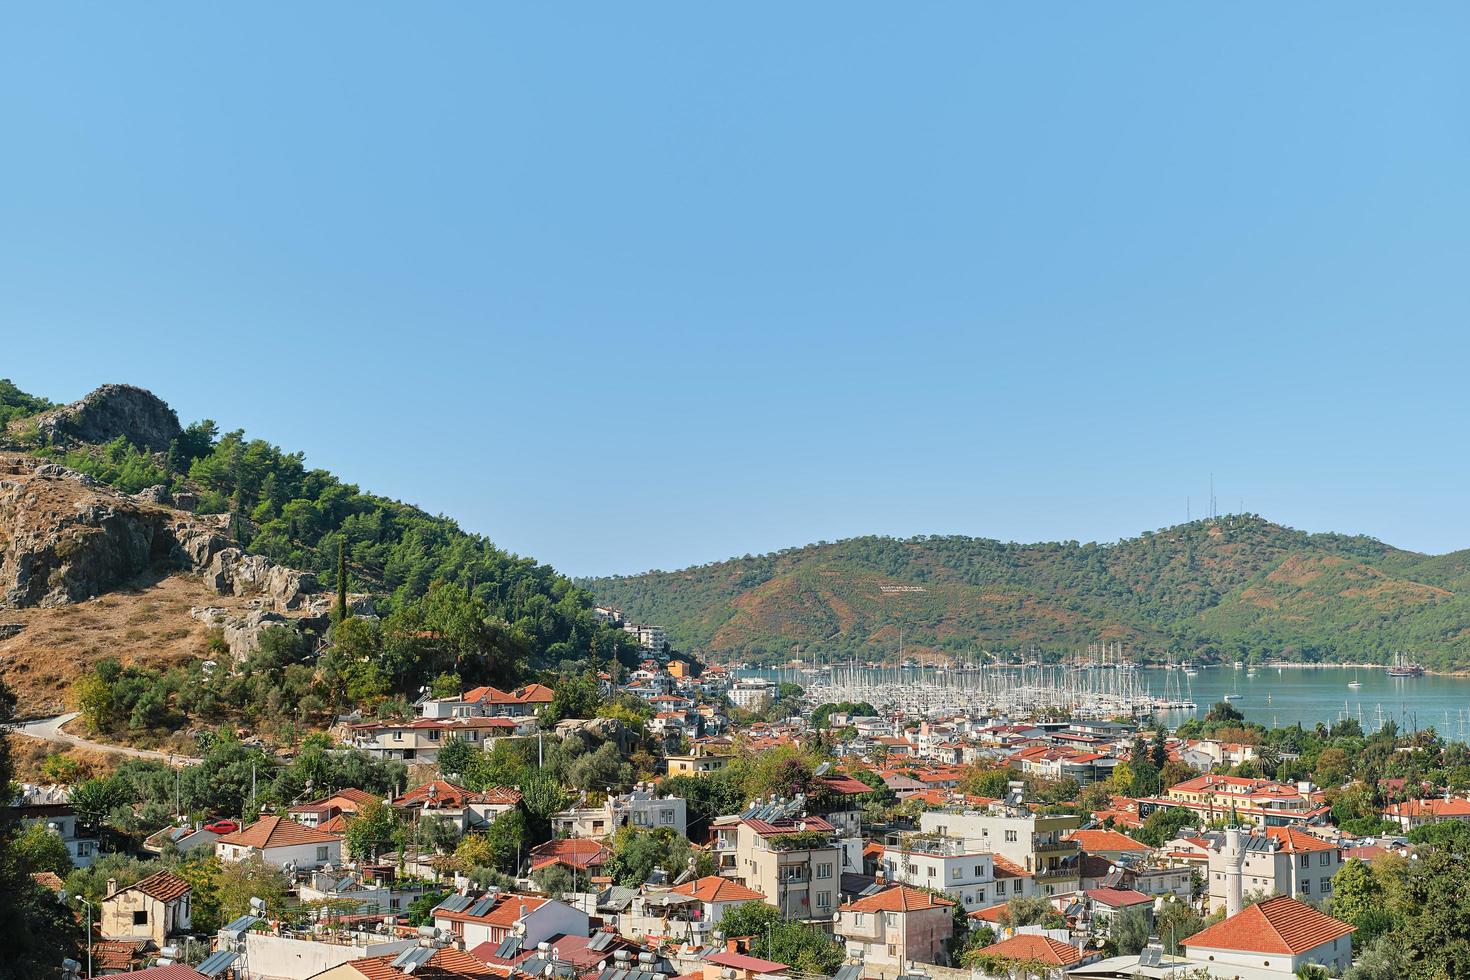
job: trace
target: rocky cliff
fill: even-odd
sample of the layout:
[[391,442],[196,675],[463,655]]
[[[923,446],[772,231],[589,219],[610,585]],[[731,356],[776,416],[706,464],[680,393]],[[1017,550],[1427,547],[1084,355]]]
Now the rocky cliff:
[[98,388],[80,400],[13,424],[13,429],[33,425],[43,440],[49,443],[83,442],[101,444],[123,436],[137,447],[164,453],[182,430],[176,413],[161,399],[144,389],[127,385],[108,384]]
[[219,595],[260,596],[268,607],[283,611],[299,610],[318,589],[313,575],[281,567],[260,556],[246,556],[223,531],[224,516],[196,515],[157,503],[167,495],[152,490],[130,497],[65,467],[26,456],[0,455],[0,609],[56,606],[81,601],[114,589],[147,571],[183,570],[204,576],[206,585]]

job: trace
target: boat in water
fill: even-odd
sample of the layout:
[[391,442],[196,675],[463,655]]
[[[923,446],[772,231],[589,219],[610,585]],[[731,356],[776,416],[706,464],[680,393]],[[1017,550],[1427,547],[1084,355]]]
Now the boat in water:
[[1411,661],[1407,655],[1395,651],[1394,662],[1386,668],[1386,674],[1391,677],[1419,677],[1424,675],[1425,671],[1423,667]]
[[1243,695],[1238,693],[1228,693],[1223,695],[1223,699],[1227,701],[1235,701],[1243,698]]

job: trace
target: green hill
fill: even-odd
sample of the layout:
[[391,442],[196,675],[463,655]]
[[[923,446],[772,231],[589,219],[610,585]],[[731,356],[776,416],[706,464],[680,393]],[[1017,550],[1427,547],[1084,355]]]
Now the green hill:
[[1430,556],[1404,551],[1367,537],[1303,533],[1251,515],[1235,515],[1172,527],[1108,545],[1067,543],[1019,544],[959,536],[863,537],[673,571],[583,580],[578,583],[635,619],[663,625],[676,647],[737,659],[770,659],[801,655],[851,655],[870,660],[894,654],[901,628],[906,652],[1075,651],[1097,641],[1119,641],[1137,656],[1286,657],[1310,661],[1386,661],[1394,650],[1413,651],[1432,669],[1470,668],[1470,552]]
[[[326,471],[306,467],[302,454],[289,452],[237,430],[223,433],[208,419],[182,427],[171,409],[150,392],[124,386],[105,386],[70,406],[57,406],[0,380],[0,444],[53,459],[130,494],[158,484],[197,497],[196,512],[230,514],[226,527],[248,553],[264,555],[287,567],[313,571],[327,588],[336,589],[339,546],[345,558],[347,589],[375,593],[378,610],[398,633],[473,634],[472,646],[499,650],[501,660],[534,668],[586,669],[593,654],[602,665],[614,658],[637,664],[637,646],[627,634],[601,624],[591,612],[592,596],[550,566],[504,551],[482,535],[467,533],[449,518],[361,490]],[[422,650],[405,650],[391,674],[406,688],[419,680],[410,661],[423,658]],[[448,585],[436,600],[427,594],[436,582]]]

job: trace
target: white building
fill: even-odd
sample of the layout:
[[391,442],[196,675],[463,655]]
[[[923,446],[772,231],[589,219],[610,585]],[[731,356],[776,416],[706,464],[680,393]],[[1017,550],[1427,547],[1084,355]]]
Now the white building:
[[739,681],[729,689],[728,697],[733,704],[745,710],[756,710],[777,700],[778,696],[778,685],[772,681],[754,678],[747,678]]
[[434,925],[463,942],[466,949],[472,949],[484,942],[499,943],[514,932],[520,935],[523,948],[530,948],[559,935],[589,936],[589,918],[587,913],[558,901],[535,896],[492,892],[480,897],[456,894],[446,897],[433,911]]
[[975,911],[1010,897],[997,897],[992,854],[987,846],[959,838],[905,835],[886,844],[883,859],[884,875],[889,881],[939,890],[969,911]]
[[1243,892],[1260,892],[1319,900],[1330,896],[1332,878],[1342,866],[1342,849],[1336,845],[1296,828],[1268,828],[1265,833],[1258,834],[1232,828],[1219,835],[1211,835],[1208,851],[1208,885],[1210,910],[1225,909],[1228,915],[1241,910]]
[[553,831],[557,836],[578,837],[599,839],[610,835],[623,826],[649,830],[669,828],[682,837],[687,836],[687,803],[682,797],[657,795],[652,783],[639,783],[627,794],[608,796],[600,806],[576,806],[555,814],[551,818]]
[[238,862],[257,854],[267,863],[280,868],[292,868],[296,870],[313,870],[326,865],[340,865],[342,861],[342,840],[338,835],[311,828],[280,816],[266,816],[239,831],[219,837],[215,843],[215,854],[223,861]]

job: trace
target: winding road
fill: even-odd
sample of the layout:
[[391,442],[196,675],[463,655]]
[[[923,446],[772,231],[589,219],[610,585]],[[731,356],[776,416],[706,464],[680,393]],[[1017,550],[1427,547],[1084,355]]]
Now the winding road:
[[11,726],[17,733],[40,739],[102,752],[164,762],[175,767],[196,764],[202,760],[152,750],[140,749],[92,741],[71,734],[62,730],[63,726],[79,716],[77,711],[65,714],[44,718]]

